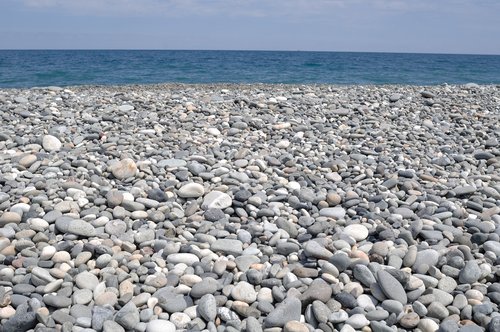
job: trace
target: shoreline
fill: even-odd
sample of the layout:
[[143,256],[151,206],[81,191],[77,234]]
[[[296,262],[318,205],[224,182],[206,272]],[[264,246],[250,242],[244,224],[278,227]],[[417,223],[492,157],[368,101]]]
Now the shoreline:
[[377,88],[394,88],[401,87],[430,89],[433,88],[439,89],[444,87],[457,88],[465,88],[468,86],[490,88],[500,88],[500,84],[496,83],[479,83],[471,82],[460,84],[453,83],[419,84],[383,83],[359,83],[355,84],[349,83],[256,83],[226,82],[204,83],[163,82],[165,83],[135,83],[113,84],[92,84],[70,85],[53,85],[25,87],[0,87],[0,91],[5,90],[44,90],[54,88],[68,89],[72,90],[93,89],[100,88],[104,89],[108,88],[113,89],[131,89],[129,88],[154,89],[165,88],[169,89],[181,87],[194,87],[205,88],[209,87],[232,88],[239,88],[252,86],[259,87],[273,88],[280,87],[288,88],[309,86],[319,88],[323,87],[342,88],[356,87]]
[[39,329],[45,331],[241,331],[339,331],[407,329],[457,331],[463,326],[494,332],[500,324],[500,85],[397,85],[173,84],[53,87],[0,90],[0,331]]

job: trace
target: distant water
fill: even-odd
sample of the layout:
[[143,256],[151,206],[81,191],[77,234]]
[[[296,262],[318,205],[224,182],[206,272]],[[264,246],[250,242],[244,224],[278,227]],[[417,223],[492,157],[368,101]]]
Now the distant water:
[[226,51],[100,50],[0,50],[0,87],[19,87],[85,85],[103,84],[108,85],[163,83],[171,82],[184,83],[293,83],[298,84],[317,83],[340,84],[410,84],[414,85],[457,84],[472,82],[482,84],[500,84],[500,55],[460,55],[381,53],[319,52],[249,51]]

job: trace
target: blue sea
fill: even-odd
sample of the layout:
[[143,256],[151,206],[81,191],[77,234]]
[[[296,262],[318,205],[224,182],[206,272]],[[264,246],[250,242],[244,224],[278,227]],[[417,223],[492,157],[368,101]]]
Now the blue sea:
[[172,50],[0,50],[0,87],[9,88],[50,86],[148,84],[159,83],[252,83],[331,84],[407,84],[416,85],[459,84],[472,82],[482,84],[500,84],[500,55],[462,55],[438,54],[381,53],[264,51],[194,51]]

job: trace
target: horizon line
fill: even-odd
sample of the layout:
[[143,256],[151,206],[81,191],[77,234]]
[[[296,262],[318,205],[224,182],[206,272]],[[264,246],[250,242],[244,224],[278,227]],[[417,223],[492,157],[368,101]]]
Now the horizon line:
[[411,54],[434,55],[459,55],[482,56],[500,56],[500,53],[464,53],[442,52],[420,52],[398,51],[357,51],[335,50],[337,51],[329,50],[302,50],[278,49],[274,50],[268,49],[190,49],[146,48],[45,48],[0,48],[0,51],[167,51],[212,52],[292,52],[315,53],[363,53],[386,54]]

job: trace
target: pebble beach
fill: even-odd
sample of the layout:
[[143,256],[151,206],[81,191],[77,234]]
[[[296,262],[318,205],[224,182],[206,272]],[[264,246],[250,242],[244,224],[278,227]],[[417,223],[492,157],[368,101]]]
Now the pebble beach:
[[474,84],[427,86],[233,85],[229,84],[197,85],[168,84],[164,85],[55,87],[0,90],[0,331],[75,332],[163,332],[188,331],[307,332],[312,331],[371,332],[499,332],[500,327],[500,86]]

